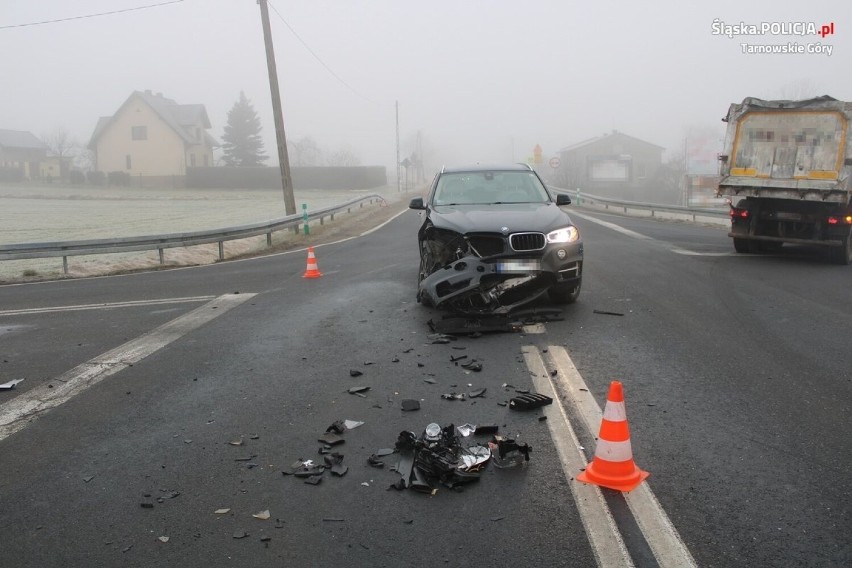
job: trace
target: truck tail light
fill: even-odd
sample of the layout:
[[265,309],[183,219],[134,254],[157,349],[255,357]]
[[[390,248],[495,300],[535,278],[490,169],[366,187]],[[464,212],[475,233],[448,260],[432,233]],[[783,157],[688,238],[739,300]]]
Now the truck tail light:
[[852,215],[839,216],[841,217],[833,216],[828,217],[827,221],[829,225],[836,225],[841,224],[852,225]]
[[739,208],[731,207],[729,214],[732,218],[747,219],[749,218],[750,214],[748,210],[743,208]]

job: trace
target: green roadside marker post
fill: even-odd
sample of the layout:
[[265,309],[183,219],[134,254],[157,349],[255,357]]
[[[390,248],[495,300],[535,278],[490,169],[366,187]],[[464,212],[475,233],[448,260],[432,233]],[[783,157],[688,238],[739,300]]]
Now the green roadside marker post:
[[310,232],[310,231],[308,223],[308,219],[307,204],[303,203],[302,205],[303,215],[302,215],[304,223],[303,225],[304,229],[304,234],[309,236]]

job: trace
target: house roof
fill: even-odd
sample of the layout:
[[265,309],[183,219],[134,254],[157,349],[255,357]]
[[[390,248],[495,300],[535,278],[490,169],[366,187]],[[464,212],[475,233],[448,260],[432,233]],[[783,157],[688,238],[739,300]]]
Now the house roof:
[[625,138],[664,150],[664,147],[651,143],[617,131],[613,131],[612,134],[608,134],[584,140],[569,146],[564,147],[559,151],[563,152],[570,151],[593,144],[612,137],[621,137]]
[[[99,118],[89,144],[89,148],[93,147],[100,136],[106,128],[134,98],[140,99],[153,109],[158,116],[187,143],[192,144],[199,143],[195,133],[190,129],[200,123],[206,129],[211,128],[211,124],[204,105],[200,104],[179,104],[172,99],[163,97],[161,93],[154,94],[150,91],[134,91],[113,116]],[[214,139],[205,132],[205,139],[209,143]]]
[[45,144],[40,141],[37,137],[30,132],[26,131],[8,130],[0,129],[0,147],[23,149],[37,149],[41,150],[46,148]]

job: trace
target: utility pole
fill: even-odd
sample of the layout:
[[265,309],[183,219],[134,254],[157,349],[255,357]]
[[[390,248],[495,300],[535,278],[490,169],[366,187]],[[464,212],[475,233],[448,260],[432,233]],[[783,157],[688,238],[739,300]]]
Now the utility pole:
[[267,0],[256,0],[260,6],[271,94],[278,150],[278,155],[285,205],[285,211],[288,216],[296,213],[296,208],[283,119],[276,66],[269,20]]
[[401,191],[400,184],[400,154],[399,131],[399,105],[398,101],[399,100],[395,101],[396,117],[396,166],[397,188],[398,192]]

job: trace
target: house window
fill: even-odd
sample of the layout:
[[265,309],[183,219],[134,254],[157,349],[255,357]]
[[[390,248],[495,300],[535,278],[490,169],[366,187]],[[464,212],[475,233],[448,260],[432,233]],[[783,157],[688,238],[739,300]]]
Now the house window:
[[132,140],[147,140],[147,126],[132,126],[131,129]]
[[131,155],[126,155],[126,169],[129,170],[131,169]]
[[196,166],[196,155],[194,154],[190,154],[190,164],[192,167]]
[[646,177],[646,165],[643,163],[640,163],[636,164],[636,173],[637,179],[645,179]]

